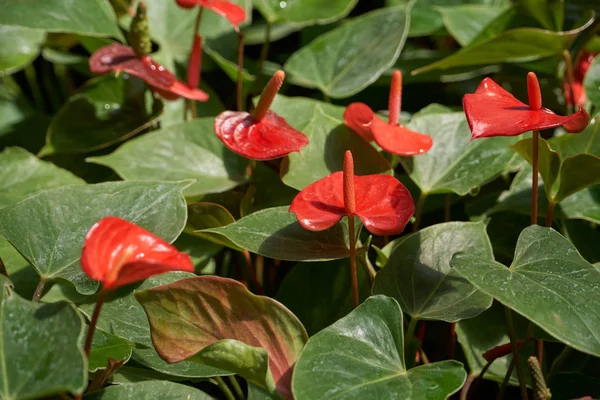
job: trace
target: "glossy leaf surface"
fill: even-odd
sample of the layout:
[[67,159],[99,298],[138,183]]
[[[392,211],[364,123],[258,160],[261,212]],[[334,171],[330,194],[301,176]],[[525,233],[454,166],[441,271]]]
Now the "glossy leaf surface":
[[583,87],[585,91],[587,97],[592,103],[596,105],[600,105],[600,57],[595,57],[588,70],[583,81]]
[[513,138],[492,138],[484,140],[470,142],[471,133],[463,113],[442,112],[428,114],[425,110],[415,115],[407,126],[416,131],[430,135],[433,139],[433,145],[430,151],[424,154],[410,158],[401,158],[401,162],[410,177],[424,193],[444,193],[453,192],[460,195],[464,195],[492,180],[503,172],[507,163],[514,155],[508,145],[517,141]]
[[310,88],[316,88],[332,98],[345,98],[359,92],[377,79],[382,73],[393,65],[398,57],[405,41],[408,28],[408,16],[403,6],[375,11],[361,16],[335,29],[320,36],[308,45],[294,53],[285,63],[284,68],[290,75],[294,83]]
[[474,317],[491,306],[492,298],[480,291],[451,268],[450,261],[453,255],[460,251],[469,251],[493,262],[492,246],[485,231],[484,223],[449,222],[425,228],[401,240],[394,248],[384,268],[377,274],[373,288],[373,294],[383,294],[395,298],[403,309],[411,318],[441,320],[451,322]]
[[356,4],[358,0],[332,0],[325,3],[315,0],[296,2],[292,1],[283,3],[277,0],[257,0],[254,2],[256,7],[269,23],[282,22],[313,24],[323,24],[330,23],[342,18],[349,13]]
[[249,215],[231,224],[222,227],[207,229],[203,232],[215,233],[223,236],[230,240],[236,245],[257,254],[276,259],[296,261],[322,261],[348,257],[347,238],[347,229],[345,223],[336,225],[322,232],[314,232],[308,231],[299,224],[294,214],[288,211],[289,206],[284,206],[262,210]]
[[81,265],[84,272],[92,279],[100,282],[104,290],[113,290],[117,287],[143,280],[151,276],[168,272],[179,271],[194,272],[194,267],[189,256],[180,252],[168,243],[137,225],[117,217],[108,216],[102,219],[92,226],[86,235],[81,256]]
[[88,161],[107,166],[115,170],[125,180],[156,180],[177,181],[191,178],[196,181],[183,191],[186,196],[195,196],[207,193],[223,192],[234,187],[243,182],[247,161],[226,149],[213,133],[213,118],[201,118],[196,120],[174,125],[148,134],[128,142],[109,155],[89,158]]
[[216,228],[225,226],[234,223],[235,219],[227,209],[219,204],[206,202],[197,202],[188,205],[188,219],[186,225],[185,231],[191,234],[211,241],[218,244],[230,247],[236,250],[241,250],[238,246],[222,235],[203,232],[204,229]]
[[463,47],[467,46],[476,40],[485,27],[509,9],[506,4],[460,4],[460,5],[436,7],[440,13],[445,27],[455,40]]
[[116,361],[123,360],[127,361],[130,359],[134,345],[127,340],[99,330],[94,332],[91,350],[88,360],[88,370],[91,372],[106,368],[109,359],[111,358]]
[[394,299],[383,296],[375,296],[368,299],[348,315],[329,327],[316,334],[309,340],[298,361],[294,371],[293,384],[294,395],[297,400],[308,400],[329,399],[332,395],[346,399],[357,399],[376,398],[384,392],[389,398],[402,397],[408,399],[439,399],[448,397],[461,387],[466,377],[466,373],[461,364],[455,361],[444,361],[421,366],[407,370],[404,359],[404,344],[402,314],[400,307]]
[[85,235],[89,228],[101,218],[109,215],[118,216],[138,224],[170,242],[179,235],[185,224],[186,210],[182,192],[188,183],[148,182],[109,182],[101,184],[69,186],[46,191],[13,205],[0,210],[0,232],[31,264],[42,278],[49,280],[63,279],[72,282],[79,292],[85,294],[92,294],[98,287],[97,283],[89,280],[82,270],[79,262]]
[[102,390],[87,394],[83,400],[151,400],[159,398],[163,400],[178,400],[182,399],[191,400],[213,400],[213,397],[191,386],[167,381],[147,381],[143,382],[132,383],[110,386]]
[[17,26],[0,25],[0,73],[7,75],[11,74],[29,65],[39,54],[46,37],[45,32]]
[[9,280],[0,274],[0,347],[2,351],[2,362],[0,366],[0,385],[3,389],[2,399],[25,399],[38,398],[67,391],[80,394],[85,388],[87,383],[86,364],[82,347],[79,342],[83,335],[83,319],[72,305],[64,302],[51,304],[32,303],[22,298],[12,291]]
[[[193,357],[211,365],[231,370],[264,388],[273,391],[272,379],[278,392],[285,398],[291,398],[291,378],[292,368],[307,338],[306,332],[296,317],[279,303],[269,298],[251,294],[241,283],[230,279],[212,276],[185,279],[172,284],[144,291],[137,291],[135,295],[148,315],[154,344],[161,357],[170,362],[176,362]],[[266,353],[268,360],[262,360],[262,352]],[[238,349],[237,355],[230,351]],[[265,350],[259,351],[259,346]]]
[[600,271],[583,259],[569,241],[550,228],[531,226],[522,232],[517,243],[514,260],[509,268],[493,261],[485,260],[478,256],[468,253],[460,253],[454,256],[451,264],[453,268],[481,290],[530,320],[556,338],[572,347],[589,354],[600,355],[600,339],[596,325],[600,320],[597,316],[598,310],[594,307],[600,283]]
[[293,128],[281,117],[272,111],[268,112],[262,120],[258,121],[251,115],[246,112],[225,111],[216,118],[214,128],[216,135],[230,150],[247,158],[257,160],[268,160],[283,157],[292,152],[300,152],[302,148],[308,144],[308,138],[302,133]]
[[[380,175],[353,176],[356,207],[355,213],[362,221],[366,229],[377,235],[392,235],[401,233],[414,212],[414,203],[408,190],[396,179],[390,175],[378,174]],[[345,216],[349,215],[344,206],[343,172],[339,171],[312,184],[303,189],[294,199],[289,209],[293,213],[304,228],[313,231],[321,231],[330,228],[336,224]]]

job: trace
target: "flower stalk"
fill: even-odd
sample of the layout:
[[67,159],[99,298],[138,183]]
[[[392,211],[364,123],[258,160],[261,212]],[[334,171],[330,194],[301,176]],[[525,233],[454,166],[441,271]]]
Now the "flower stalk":
[[352,291],[354,307],[359,306],[358,279],[357,275],[356,254],[356,239],[354,217],[356,210],[356,205],[354,183],[354,166],[352,154],[349,150],[346,151],[344,156],[343,179],[343,185],[344,207],[348,217],[349,239],[349,250],[351,273],[351,277]]

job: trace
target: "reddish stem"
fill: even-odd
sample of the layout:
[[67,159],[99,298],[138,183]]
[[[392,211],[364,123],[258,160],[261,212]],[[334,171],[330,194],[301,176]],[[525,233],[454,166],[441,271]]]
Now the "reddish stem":
[[274,99],[282,85],[285,77],[285,72],[279,69],[273,76],[267,84],[261,95],[260,99],[256,108],[253,113],[254,118],[259,121],[263,119],[267,113]]
[[539,131],[533,131],[532,134],[533,141],[532,144],[532,186],[531,209],[531,225],[537,224],[538,214],[538,176],[539,140]]
[[98,296],[88,330],[84,348],[85,355],[89,358],[90,351],[93,337],[102,306],[103,306],[105,299],[106,292],[103,290],[101,290]]
[[351,279],[354,308],[359,305],[358,281],[357,275],[356,256],[356,243],[354,219],[355,207],[354,174],[354,169],[352,153],[347,150],[344,157],[343,183],[344,207],[348,217],[349,238],[350,246],[349,252],[351,272]]
[[249,276],[251,281],[255,288],[255,292],[261,295],[263,294],[263,290],[261,285],[258,281],[256,275],[255,269],[254,269],[250,253],[248,250],[243,250],[242,253],[246,262],[248,273]]
[[238,32],[238,57],[237,62],[238,60],[237,81],[236,85],[237,103],[237,111],[243,111],[243,91],[242,78],[243,68],[244,46],[244,32]]
[[552,227],[553,217],[553,212],[556,204],[551,200],[550,200],[548,205],[545,222],[545,226],[548,227]]
[[388,106],[388,112],[389,124],[394,125],[398,124],[401,110],[402,83],[402,75],[400,70],[394,70],[391,81],[390,88]]
[[449,342],[448,359],[454,359],[455,357],[456,337],[456,330],[455,332],[456,327],[456,323],[452,323],[450,324],[449,337]]

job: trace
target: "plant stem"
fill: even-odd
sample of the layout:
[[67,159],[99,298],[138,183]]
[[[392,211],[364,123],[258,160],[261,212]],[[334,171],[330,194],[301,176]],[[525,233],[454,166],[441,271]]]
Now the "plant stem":
[[553,217],[553,213],[555,206],[556,205],[554,201],[550,200],[548,205],[545,222],[545,226],[548,227],[552,227]]
[[243,84],[242,80],[243,68],[244,46],[244,32],[238,32],[238,44],[237,53],[238,57],[237,62],[237,80],[236,87],[237,109],[239,111],[244,111],[243,98]]
[[[418,322],[418,318],[410,318],[410,321],[406,333],[404,343],[405,341],[405,349],[411,349],[410,343],[415,333]],[[407,368],[414,366],[415,362],[415,354],[405,354],[406,361],[407,365]]]
[[229,375],[228,378],[235,392],[239,399],[243,400],[245,397],[241,388],[234,375]]
[[263,291],[262,287],[258,281],[256,275],[255,269],[254,269],[250,253],[248,250],[243,250],[242,253],[246,262],[248,275],[251,281],[254,286],[256,293],[262,295]]
[[101,290],[98,296],[95,307],[93,313],[88,329],[84,350],[86,357],[89,357],[92,341],[94,333],[97,323],[100,312],[105,300],[106,293],[102,290]]
[[513,358],[510,363],[505,376],[501,385],[500,390],[497,397],[497,400],[502,400],[504,396],[505,391],[507,387],[511,376],[515,366],[515,359]]
[[33,100],[35,107],[39,110],[45,110],[45,105],[42,93],[37,79],[36,72],[32,63],[30,65],[24,68],[24,71],[27,82],[31,91]]
[[521,396],[522,400],[527,400],[528,396],[524,372],[521,364],[519,358],[519,350],[517,345],[513,319],[512,316],[512,311],[508,307],[504,307],[505,309],[505,315],[511,346],[512,348],[513,358],[517,372],[521,392]]
[[217,383],[217,384],[227,400],[236,400],[235,396],[233,394],[221,377],[218,376],[214,377],[214,378]]
[[255,268],[257,280],[261,287],[264,285],[264,257],[260,255],[257,255],[255,259]]
[[478,378],[473,374],[469,374],[461,390],[459,400],[467,400],[470,387]]
[[[460,400],[464,400],[469,399],[473,397],[476,390],[478,384],[481,380],[487,371],[491,366],[495,359],[487,362],[484,367],[473,381],[469,383],[468,388],[466,383],[461,392]],[[471,388],[472,385],[472,390]]]
[[357,276],[356,255],[356,241],[355,232],[354,215],[348,216],[349,240],[349,252],[351,272],[351,279],[353,299],[354,307],[358,307],[359,303],[358,280]]
[[[192,52],[194,48],[194,43],[199,30],[204,8],[203,6],[199,6],[199,9],[195,21],[193,34],[192,39]],[[187,120],[187,115],[186,111],[188,104],[193,119],[197,118],[196,101],[194,100],[186,100],[186,106],[184,109],[184,120]],[[200,68],[197,74],[201,74],[201,66]]]
[[[576,105],[575,102],[575,98],[573,89],[574,79],[573,64],[571,55],[568,49],[563,49],[563,57],[565,61],[565,75],[567,79],[568,84],[566,89],[563,94],[565,101],[565,105],[567,106],[567,110],[569,114],[573,113]],[[571,101],[569,103],[567,100],[567,89],[570,96]]]
[[456,330],[455,332],[456,327],[456,323],[452,323],[450,324],[449,337],[449,345],[448,358],[450,359],[454,359],[455,355],[456,339]]
[[40,281],[37,286],[33,296],[32,299],[33,302],[38,302],[40,299],[43,293],[44,288],[46,281],[42,276],[40,279]]
[[412,228],[412,232],[417,232],[419,229],[420,224],[421,220],[422,209],[423,209],[425,201],[427,195],[422,192],[421,193],[415,207],[415,214],[414,212],[415,221],[413,224]]
[[363,267],[364,270],[366,275],[369,282],[369,283],[370,288],[373,284],[374,279],[376,275],[376,271],[374,269],[367,261],[363,253],[361,255],[357,257]]
[[259,93],[262,86],[263,72],[264,68],[264,64],[268,56],[270,44],[271,23],[267,23],[265,31],[265,40],[262,46],[259,61],[255,87],[254,91],[256,95]]
[[532,186],[531,209],[531,225],[537,224],[538,208],[538,160],[539,156],[538,152],[539,148],[539,131],[534,130],[532,133],[533,140],[532,147]]

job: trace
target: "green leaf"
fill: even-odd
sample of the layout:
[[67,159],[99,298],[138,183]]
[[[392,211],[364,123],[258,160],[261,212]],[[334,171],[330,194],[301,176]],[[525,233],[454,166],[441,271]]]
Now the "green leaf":
[[[349,259],[318,263],[297,263],[285,277],[275,298],[291,310],[303,323],[308,333],[312,335],[325,328],[346,315],[354,308],[351,287],[350,266]],[[359,299],[366,299],[370,293],[370,287],[362,268],[359,267],[358,273],[359,289]]]
[[223,236],[239,247],[270,258],[294,261],[323,261],[348,257],[347,236],[347,227],[345,221],[336,225],[324,231],[316,232],[306,230],[298,223],[294,214],[288,212],[288,206],[265,209],[249,215],[231,224],[222,227],[206,229],[202,232],[216,233]]
[[550,30],[559,31],[563,30],[563,23],[565,14],[564,5],[564,0],[521,0],[520,2],[525,9],[542,24],[543,27]]
[[589,154],[581,154],[575,156],[566,158],[561,166],[560,175],[560,184],[554,200],[558,203],[567,197],[583,189],[593,185],[600,184],[600,158]]
[[[561,160],[559,154],[552,149],[547,141],[540,137],[538,144],[538,169],[544,183],[544,188],[548,198],[552,198],[553,186],[558,177],[561,166]],[[532,164],[533,160],[533,138],[528,138],[520,141],[512,146],[511,147],[525,159],[528,163]]]
[[551,138],[548,142],[554,151],[555,150],[563,160],[567,158],[581,154],[588,154],[600,157],[600,135],[598,134],[600,131],[600,121],[596,120],[595,122],[590,124],[581,132],[577,134],[564,134],[566,135]]
[[420,399],[444,399],[459,390],[465,380],[466,374],[461,363],[454,361],[445,361],[428,364],[407,370],[404,360],[404,346],[402,312],[398,304],[394,299],[379,295],[368,299],[348,315],[329,327],[318,333],[309,340],[296,365],[293,377],[293,389],[296,400],[309,400],[337,398],[350,399],[368,399],[381,397],[382,392],[389,398]]
[[30,264],[7,240],[0,236],[0,257],[5,266],[7,272],[10,278],[13,283],[15,292],[25,298],[32,298],[32,297],[39,282],[39,277],[37,273]]
[[224,236],[217,234],[210,234],[201,230],[222,227],[234,223],[235,219],[226,208],[216,203],[200,202],[188,204],[188,217],[185,229],[187,233],[200,237],[218,244],[232,248],[236,250],[242,250],[236,245]]
[[591,102],[596,106],[600,106],[600,56],[595,57],[588,70],[583,80],[583,85],[586,95]]
[[584,26],[568,32],[553,32],[536,28],[519,28],[508,30],[488,39],[476,42],[439,61],[413,71],[416,74],[435,69],[444,69],[467,66],[484,65],[499,63],[519,63],[530,62],[552,56],[559,57],[564,49],[568,48],[573,39],[583,30],[587,28],[592,20],[590,20]]
[[491,181],[502,173],[513,154],[508,145],[518,140],[513,137],[502,137],[471,141],[471,133],[463,112],[450,112],[452,113],[416,114],[408,125],[412,130],[430,135],[433,139],[433,146],[427,153],[412,157],[402,157],[401,162],[410,177],[419,187],[424,194],[453,192],[459,195],[465,195]]
[[305,24],[326,24],[334,22],[346,16],[355,6],[358,0],[330,0],[325,3],[318,0],[291,1],[269,0],[255,0],[254,4],[270,25],[276,22],[300,23]]
[[453,255],[460,251],[467,251],[493,262],[493,251],[483,223],[459,222],[449,222],[431,226],[411,235],[395,246],[384,268],[377,274],[373,288],[373,294],[382,294],[395,298],[399,303],[403,311],[413,318],[440,320],[452,322],[476,316],[491,306],[492,298],[480,291],[450,267],[450,261]]
[[0,8],[2,12],[0,16],[0,25],[13,25],[53,32],[59,32],[76,33],[91,36],[110,36],[121,39],[122,35],[118,27],[115,15],[108,1],[104,0],[90,0],[82,3],[74,1],[54,0],[25,0],[21,1],[5,0],[0,0]]
[[95,79],[81,92],[71,97],[61,108],[51,121],[46,138],[46,144],[40,153],[40,157],[56,153],[83,153],[101,149],[126,140],[148,128],[157,122],[162,112],[162,103],[155,101],[151,110],[147,110],[145,100],[146,85],[139,78],[122,76],[118,77],[108,76]]
[[445,27],[455,40],[463,47],[468,45],[475,40],[484,29],[484,28],[498,17],[510,8],[504,4],[497,5],[485,4],[462,4],[453,6],[439,7],[437,9],[441,14]]
[[106,368],[109,358],[113,359],[116,361],[123,360],[128,361],[132,354],[133,344],[129,341],[120,337],[98,330],[94,332],[91,349],[88,361],[88,370],[91,372]]
[[3,387],[2,399],[26,399],[39,398],[63,392],[82,393],[87,385],[87,375],[85,358],[80,341],[83,336],[83,319],[73,305],[65,302],[49,304],[33,303],[22,298],[12,291],[8,278],[0,275],[0,386]]
[[32,196],[43,190],[69,185],[86,183],[84,181],[66,170],[64,170],[49,162],[40,160],[32,154],[18,147],[9,147],[0,152],[0,163],[3,167],[0,171],[0,209]]
[[352,151],[355,162],[355,174],[360,175],[374,174],[388,172],[390,168],[389,163],[369,144],[353,131],[346,127],[342,119],[344,108],[315,100],[296,97],[288,97],[277,95],[271,109],[285,118],[290,125],[307,135],[310,143],[302,149],[300,153],[292,153],[284,161],[281,168],[282,181],[287,185],[296,189],[300,190],[319,179],[323,178],[334,172],[342,169],[345,150]]
[[285,63],[284,68],[291,76],[295,84],[310,88],[316,88],[332,98],[345,98],[357,93],[373,83],[380,75],[394,64],[404,44],[408,31],[409,17],[404,6],[377,10],[356,18],[318,37],[308,45],[295,52]]
[[135,292],[135,296],[146,312],[152,329],[152,340],[161,357],[171,363],[189,359],[232,371],[274,394],[275,389],[286,398],[290,397],[291,370],[307,338],[306,332],[297,318],[283,306],[271,298],[253,295],[240,283],[231,279],[212,276],[205,276],[185,279],[166,286]]
[[156,399],[167,400],[179,400],[183,399],[190,400],[213,400],[213,397],[193,387],[173,382],[165,381],[145,381],[141,382],[110,386],[98,391],[89,394],[84,397],[85,400],[152,400]]
[[[195,102],[196,111],[196,115],[198,118],[209,117],[215,117],[220,113],[225,110],[225,108],[216,92],[206,84],[206,81],[202,81],[199,87],[210,96],[207,102]],[[165,128],[184,122],[184,110],[187,99],[181,97],[175,100],[170,100],[163,103],[163,112],[160,121],[161,128]],[[207,47],[202,47],[205,52]]]
[[222,249],[221,245],[191,235],[184,232],[177,239],[173,244],[178,250],[189,255],[190,256],[195,267],[196,274],[214,274],[214,261],[213,257],[219,253]]
[[112,168],[125,180],[154,180],[177,181],[188,179],[196,180],[183,192],[187,196],[196,196],[202,194],[224,192],[242,183],[245,177],[246,160],[227,149],[214,133],[214,118],[202,118],[174,125],[147,134],[128,142],[109,155],[87,158],[88,161]]
[[106,216],[118,216],[141,226],[171,243],[180,233],[184,227],[187,214],[182,192],[189,182],[108,182],[94,185],[75,185],[49,190],[0,210],[0,233],[30,262],[43,280],[50,281],[64,279],[72,282],[80,293],[93,294],[98,287],[98,283],[90,280],[82,271],[79,262],[85,234],[94,223]]
[[0,74],[7,75],[14,73],[30,64],[39,55],[41,47],[45,40],[45,32],[17,26],[0,25]]
[[598,310],[596,306],[600,300],[600,271],[583,259],[569,241],[551,228],[545,228],[534,225],[525,229],[521,234],[517,243],[514,260],[509,268],[496,262],[487,260],[470,253],[459,253],[452,258],[451,266],[481,290],[530,320],[555,338],[572,347],[588,354],[600,356],[600,320],[597,316]]
[[280,206],[289,205],[298,193],[298,190],[284,184],[277,171],[270,168],[263,163],[257,163],[252,175],[252,185],[256,188],[256,192],[252,198],[250,210],[253,212],[268,208]]

